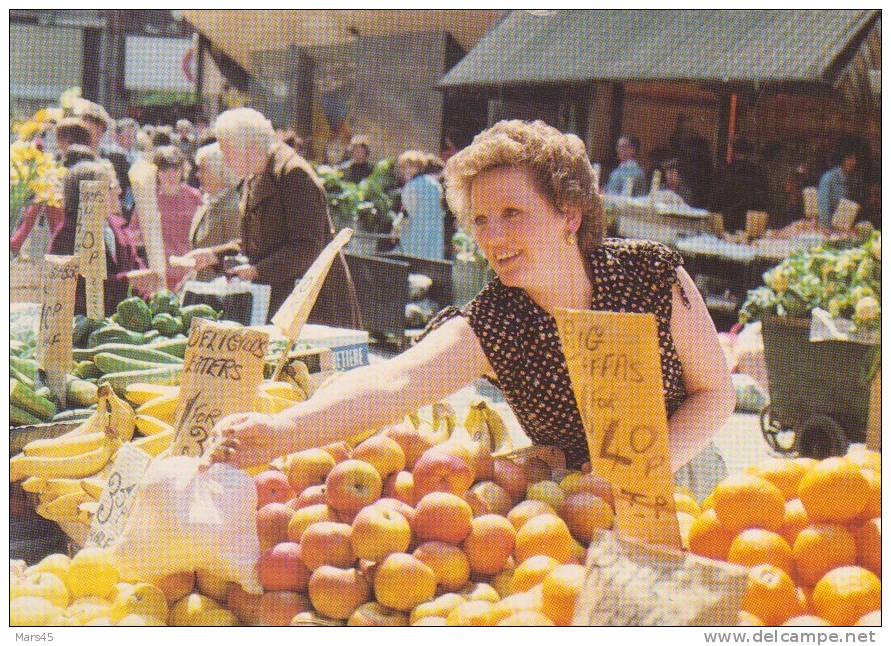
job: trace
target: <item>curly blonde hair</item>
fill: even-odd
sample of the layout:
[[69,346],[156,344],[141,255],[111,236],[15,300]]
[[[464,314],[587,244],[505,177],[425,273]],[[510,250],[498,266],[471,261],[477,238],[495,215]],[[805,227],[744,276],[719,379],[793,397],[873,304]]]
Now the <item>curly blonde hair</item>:
[[579,208],[583,216],[577,235],[579,247],[584,252],[589,252],[599,245],[603,237],[604,223],[602,203],[594,185],[594,173],[584,144],[577,135],[563,133],[541,121],[505,120],[478,134],[470,145],[449,158],[445,168],[446,196],[450,208],[466,231],[473,231],[470,197],[471,185],[478,175],[485,171],[500,167],[519,167],[528,171],[539,193],[561,211],[571,207]]

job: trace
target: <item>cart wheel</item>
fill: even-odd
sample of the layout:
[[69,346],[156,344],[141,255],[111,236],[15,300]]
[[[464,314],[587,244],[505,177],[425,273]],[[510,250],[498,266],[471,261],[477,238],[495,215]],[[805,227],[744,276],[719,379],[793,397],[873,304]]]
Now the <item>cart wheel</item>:
[[826,415],[819,414],[810,416],[796,430],[796,449],[800,456],[813,458],[819,460],[834,456],[842,456],[846,454],[850,443],[842,427],[832,418]]
[[781,455],[794,455],[796,448],[796,439],[794,435],[792,441],[780,441],[779,435],[789,431],[774,416],[772,412],[771,405],[767,404],[762,410],[760,414],[760,425],[763,437],[765,441],[773,451]]

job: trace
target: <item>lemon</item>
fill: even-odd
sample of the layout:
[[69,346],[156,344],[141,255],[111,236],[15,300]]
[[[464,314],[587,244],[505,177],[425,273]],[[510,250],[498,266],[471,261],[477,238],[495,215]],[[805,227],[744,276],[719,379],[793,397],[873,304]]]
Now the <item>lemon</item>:
[[166,598],[162,590],[156,586],[148,583],[140,583],[132,586],[130,590],[124,591],[113,600],[110,618],[112,622],[117,623],[126,616],[131,614],[148,615],[156,617],[160,620],[166,620],[168,616],[168,607]]
[[66,554],[56,553],[47,556],[31,568],[29,569],[34,572],[45,572],[54,574],[60,578],[67,587],[68,583],[68,577],[71,560]]
[[61,624],[61,612],[59,608],[43,597],[27,596],[21,596],[10,600],[10,626],[52,626]]
[[176,602],[170,612],[169,625],[176,626],[192,626],[194,621],[198,615],[206,611],[220,608],[220,605],[212,599],[198,593],[192,593]]
[[63,581],[57,575],[47,572],[35,572],[10,583],[10,598],[27,597],[42,597],[61,609],[67,607],[69,600],[69,593]]
[[117,570],[111,562],[108,555],[104,550],[97,548],[84,548],[71,559],[68,577],[68,586],[72,596],[76,598],[88,596],[107,597],[114,589],[120,578]]

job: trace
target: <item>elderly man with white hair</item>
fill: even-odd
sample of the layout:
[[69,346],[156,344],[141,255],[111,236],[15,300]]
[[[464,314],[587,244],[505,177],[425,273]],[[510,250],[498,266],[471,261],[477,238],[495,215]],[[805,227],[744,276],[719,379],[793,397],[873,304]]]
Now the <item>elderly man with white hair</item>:
[[[307,161],[286,145],[277,141],[271,124],[261,113],[249,108],[238,108],[222,113],[216,120],[215,129],[220,149],[227,165],[241,181],[241,251],[249,261],[228,272],[243,279],[270,285],[272,289],[269,313],[270,318],[293,289],[296,280],[302,276],[333,237],[333,227],[329,214],[323,184]],[[341,254],[333,264],[308,322],[349,328],[361,327],[356,291],[344,258]],[[213,254],[199,254],[198,270],[217,262]]]

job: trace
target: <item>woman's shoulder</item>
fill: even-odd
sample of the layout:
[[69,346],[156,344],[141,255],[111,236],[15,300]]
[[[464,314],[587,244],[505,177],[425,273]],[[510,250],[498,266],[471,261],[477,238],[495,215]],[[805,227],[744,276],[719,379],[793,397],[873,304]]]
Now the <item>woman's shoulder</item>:
[[671,284],[675,281],[677,268],[683,265],[683,258],[678,252],[661,243],[649,240],[639,239],[629,239],[607,238],[602,243],[594,255],[595,267],[599,265],[598,261],[606,257],[607,263],[616,262],[631,275],[644,279],[651,283],[652,278],[663,279]]

